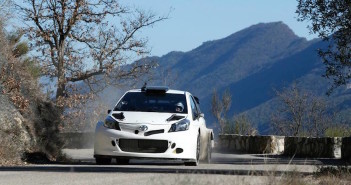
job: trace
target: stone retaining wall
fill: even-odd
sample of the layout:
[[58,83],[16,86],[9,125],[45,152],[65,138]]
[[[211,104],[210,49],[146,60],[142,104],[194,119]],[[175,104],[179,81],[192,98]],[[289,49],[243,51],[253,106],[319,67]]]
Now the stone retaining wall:
[[217,146],[217,150],[228,153],[246,153],[257,154],[270,153],[274,154],[281,153],[284,149],[284,137],[278,136],[247,136],[232,134],[220,134],[219,136],[219,140]]
[[342,139],[342,144],[341,149],[342,159],[347,160],[345,161],[351,162],[351,137],[345,137],[343,138]]
[[315,138],[305,137],[285,137],[284,146],[284,155],[300,157],[304,157],[325,158],[340,158],[341,156],[341,148],[342,138],[334,137]]
[[[222,152],[231,153],[239,153],[260,154],[267,153],[274,154],[278,154],[282,153],[288,156],[304,157],[323,158],[341,158],[341,152],[345,159],[351,160],[351,138],[341,138],[335,137],[331,138],[329,137],[321,138],[299,137],[270,136],[245,136],[233,134],[223,134],[219,135],[216,147],[218,151]],[[341,145],[343,146],[341,150]]]

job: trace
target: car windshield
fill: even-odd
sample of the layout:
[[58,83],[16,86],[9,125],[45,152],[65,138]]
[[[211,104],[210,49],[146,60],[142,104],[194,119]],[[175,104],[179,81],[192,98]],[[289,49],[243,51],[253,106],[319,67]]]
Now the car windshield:
[[159,93],[155,93],[135,92],[128,92],[119,102],[113,111],[128,111],[151,112],[156,112],[177,113],[187,113],[187,107],[185,94],[181,94]]

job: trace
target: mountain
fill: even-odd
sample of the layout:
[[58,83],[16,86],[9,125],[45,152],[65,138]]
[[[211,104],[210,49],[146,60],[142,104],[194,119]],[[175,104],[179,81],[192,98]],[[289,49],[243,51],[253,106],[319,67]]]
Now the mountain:
[[161,68],[166,69],[171,69],[172,72],[178,75],[177,77],[182,79],[177,81],[176,87],[194,92],[195,91],[199,93],[199,97],[205,97],[208,93],[208,84],[211,84],[211,92],[213,88],[219,89],[233,83],[235,83],[272,65],[277,61],[295,53],[311,45],[306,39],[297,37],[285,24],[278,22],[277,23],[259,24],[250,27],[219,40],[205,42],[197,48],[191,51],[184,53],[179,53],[172,52],[158,59]]
[[[207,121],[210,125],[215,121],[210,112],[212,89],[216,89],[220,94],[228,88],[232,95],[232,103],[229,115],[234,115],[242,113],[246,113],[258,128],[261,134],[270,132],[269,125],[270,115],[277,101],[275,91],[291,85],[294,82],[300,87],[307,89],[317,94],[322,95],[326,92],[330,82],[325,79],[321,76],[324,71],[324,66],[317,54],[317,49],[326,47],[326,44],[317,39],[308,41],[304,38],[298,37],[288,26],[281,22],[275,22],[271,23],[263,23],[257,24],[242,30],[222,39],[204,42],[202,45],[188,52],[171,52],[161,57],[151,57],[147,59],[159,62],[159,66],[155,72],[156,74],[151,84],[158,85],[170,85],[171,88],[185,90],[189,91],[200,98],[202,111],[205,113]],[[329,98],[335,109],[339,109],[346,113],[351,106],[350,98],[351,91],[344,89],[340,89]]]

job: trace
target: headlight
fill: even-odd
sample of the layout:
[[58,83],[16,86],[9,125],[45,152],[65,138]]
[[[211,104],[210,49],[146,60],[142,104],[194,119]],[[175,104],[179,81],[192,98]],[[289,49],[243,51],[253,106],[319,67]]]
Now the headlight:
[[120,130],[121,130],[119,126],[119,124],[115,119],[110,116],[109,116],[105,119],[104,123],[104,127],[111,129]]
[[182,131],[188,130],[190,125],[190,121],[188,119],[184,119],[179,122],[172,124],[170,129],[169,132],[173,132]]

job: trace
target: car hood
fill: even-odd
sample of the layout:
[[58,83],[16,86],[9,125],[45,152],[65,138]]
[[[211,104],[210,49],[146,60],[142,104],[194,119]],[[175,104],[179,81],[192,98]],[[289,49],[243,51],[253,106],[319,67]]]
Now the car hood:
[[[171,124],[175,122],[177,122],[182,119],[167,121],[167,119],[171,117],[174,113],[169,113],[149,112],[131,112],[127,111],[129,112],[123,112],[124,117],[126,117],[122,120],[120,119],[116,119],[121,123],[126,123],[145,124],[153,124],[157,125],[166,124]],[[187,114],[175,114],[178,116],[184,116],[184,118],[183,119],[187,117]],[[116,111],[115,110],[112,114],[120,113],[122,112]]]

